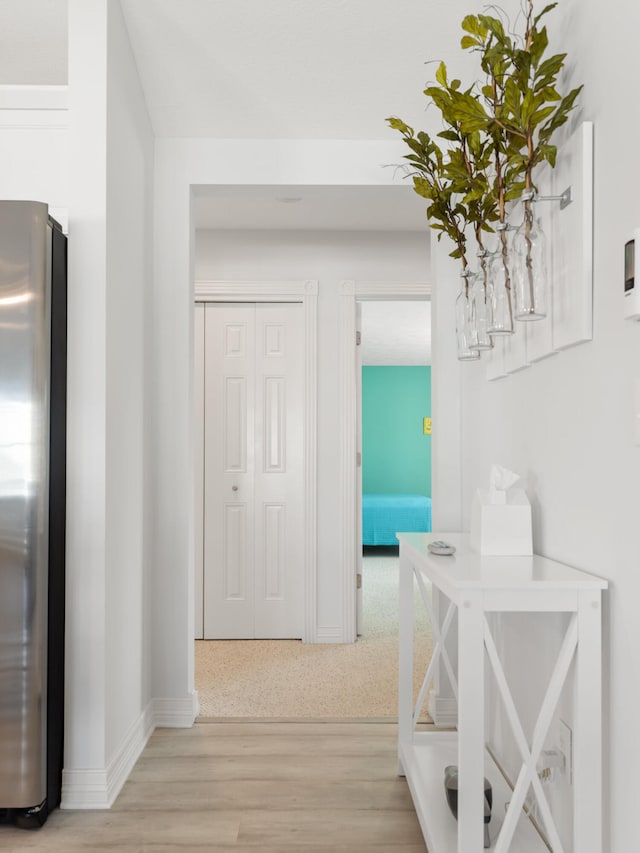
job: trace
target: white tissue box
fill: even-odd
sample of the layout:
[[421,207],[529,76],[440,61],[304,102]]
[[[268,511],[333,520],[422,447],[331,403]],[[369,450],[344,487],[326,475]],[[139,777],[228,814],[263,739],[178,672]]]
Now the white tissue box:
[[523,489],[510,488],[507,492],[498,493],[506,496],[504,503],[491,502],[489,490],[479,488],[473,497],[471,516],[470,545],[478,552],[485,555],[502,555],[523,556],[532,554],[532,535],[531,506]]

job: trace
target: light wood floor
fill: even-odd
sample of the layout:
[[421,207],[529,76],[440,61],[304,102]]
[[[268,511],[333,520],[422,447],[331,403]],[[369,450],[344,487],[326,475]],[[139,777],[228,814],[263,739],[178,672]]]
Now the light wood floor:
[[200,722],[191,729],[156,730],[111,811],[56,811],[39,831],[24,831],[0,825],[0,849],[5,853],[17,851],[46,851],[50,853],[73,853],[78,850],[117,851],[124,853],[162,853],[190,850],[211,853],[406,853],[426,853],[424,843],[405,780],[397,777],[396,725],[392,723],[276,722]]

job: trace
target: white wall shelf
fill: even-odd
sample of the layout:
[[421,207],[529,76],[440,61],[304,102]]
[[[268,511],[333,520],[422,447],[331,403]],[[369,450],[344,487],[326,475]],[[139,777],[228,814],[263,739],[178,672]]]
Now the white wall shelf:
[[[586,851],[602,853],[602,797],[601,600],[607,581],[538,555],[526,557],[486,557],[470,549],[467,535],[399,533],[400,553],[399,771],[406,776],[429,853],[479,853],[483,849],[483,776],[489,779],[495,792],[490,831],[494,853],[543,853],[549,847],[522,810],[531,784],[544,832],[555,853]],[[525,736],[486,616],[493,612],[541,612],[570,614],[568,627],[530,741]],[[572,847],[564,847],[535,768],[571,667],[575,673],[575,717],[573,735],[574,766]],[[523,761],[512,791],[491,759],[485,746],[485,665],[488,661]],[[432,613],[427,581],[445,595],[451,604],[441,626],[432,619],[435,646],[417,703],[413,699],[413,637],[414,577],[428,611]],[[435,668],[441,663],[446,667],[458,701],[458,734],[418,731],[418,721]],[[444,792],[444,767],[449,764],[459,765],[458,822],[450,815]],[[458,613],[458,649],[457,676],[444,644],[456,609]],[[428,542],[444,537],[457,548],[454,556],[435,556],[428,551]]]

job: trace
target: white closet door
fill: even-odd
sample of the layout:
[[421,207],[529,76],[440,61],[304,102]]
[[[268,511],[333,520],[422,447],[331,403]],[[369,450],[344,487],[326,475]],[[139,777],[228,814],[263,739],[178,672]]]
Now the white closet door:
[[204,638],[245,638],[253,636],[253,547],[254,457],[253,447],[255,380],[255,307],[251,305],[229,305],[212,303],[206,305],[205,336],[205,452],[204,519]]
[[248,639],[298,637],[302,636],[303,474],[302,455],[303,415],[303,374],[302,307],[295,304],[211,304],[206,305],[205,350],[204,621],[204,638]]
[[255,636],[262,638],[301,638],[303,629],[302,582],[304,560],[303,471],[303,382],[304,378],[303,315],[302,305],[277,303],[256,306],[255,496]]

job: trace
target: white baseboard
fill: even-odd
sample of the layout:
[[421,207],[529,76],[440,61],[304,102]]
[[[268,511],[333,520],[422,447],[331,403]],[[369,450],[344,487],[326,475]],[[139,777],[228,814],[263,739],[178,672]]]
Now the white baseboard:
[[106,769],[93,769],[63,770],[62,781],[61,809],[110,809],[146,744],[155,727],[151,701],[138,719],[130,728],[123,740],[120,748]]
[[107,809],[111,807],[107,794],[108,784],[106,771],[85,769],[81,770],[63,770],[62,777],[62,787],[60,808],[72,810],[81,809]]
[[428,708],[428,712],[437,727],[448,728],[452,728],[457,726],[458,716],[457,702],[455,698],[443,697],[437,696],[432,690],[429,695]]
[[172,698],[157,698],[153,700],[153,714],[156,727],[183,728],[191,727],[199,712],[199,704],[197,691],[193,691],[192,695],[180,699]]
[[190,728],[199,712],[198,692],[194,691],[192,695],[181,699],[153,699],[129,730],[116,754],[106,769],[98,768],[63,770],[62,779],[61,809],[110,809],[156,727]]
[[316,638],[314,642],[319,643],[344,643],[344,636],[342,626],[318,626],[316,632]]

